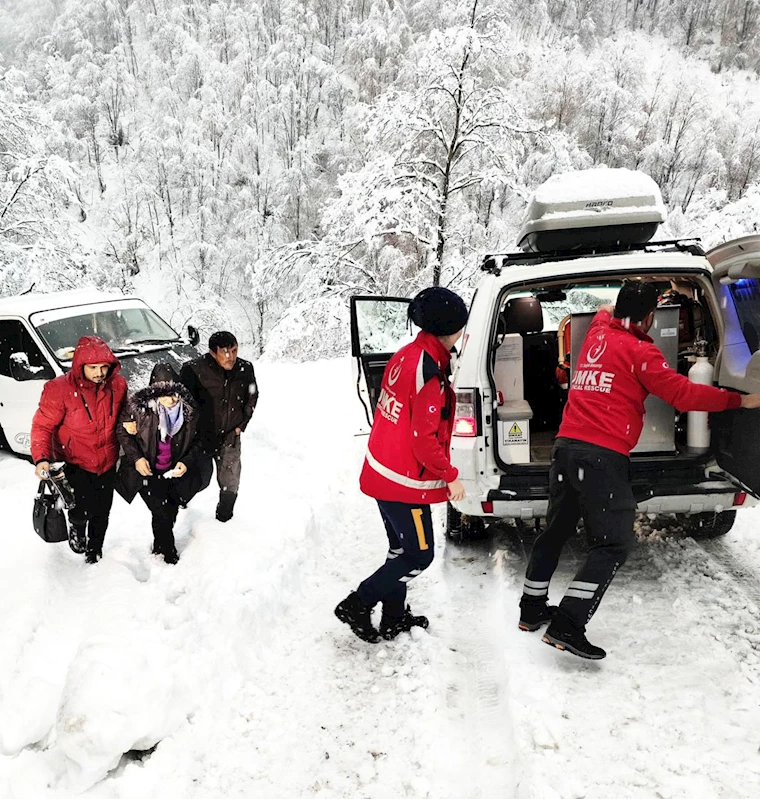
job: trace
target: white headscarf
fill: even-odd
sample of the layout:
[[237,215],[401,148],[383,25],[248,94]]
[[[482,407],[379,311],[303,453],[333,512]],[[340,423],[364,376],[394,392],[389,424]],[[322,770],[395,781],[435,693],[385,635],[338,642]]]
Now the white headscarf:
[[180,400],[173,408],[167,408],[157,401],[159,421],[160,440],[165,441],[170,437],[174,436],[181,428],[184,422],[183,404]]

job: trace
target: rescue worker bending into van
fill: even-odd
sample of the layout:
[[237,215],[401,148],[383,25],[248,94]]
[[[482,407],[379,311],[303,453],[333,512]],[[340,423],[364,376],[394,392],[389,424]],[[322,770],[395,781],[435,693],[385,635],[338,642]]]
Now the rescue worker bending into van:
[[[386,366],[360,481],[361,491],[377,500],[389,542],[386,562],[334,608],[337,619],[348,624],[359,638],[375,643],[382,637],[389,640],[415,626],[428,628],[428,618],[413,615],[406,602],[407,584],[431,564],[435,555],[430,504],[465,498],[465,490],[449,457],[455,399],[447,375],[452,348],[461,336],[468,315],[465,303],[458,295],[443,287],[432,287],[422,291],[411,301],[408,311],[409,319],[421,329],[415,340],[398,351]],[[379,601],[383,604],[379,635],[371,620],[371,610]]]
[[[520,606],[520,630],[533,631],[550,622],[542,640],[550,645],[588,659],[603,659],[607,652],[586,640],[585,629],[617,571],[625,562],[633,544],[636,504],[630,483],[630,451],[637,442],[643,426],[644,402],[651,392],[681,411],[723,411],[731,408],[760,408],[760,394],[743,395],[719,388],[695,384],[672,369],[647,333],[653,323],[658,293],[652,284],[636,281],[624,282],[615,307],[603,305],[592,321],[573,372],[567,404],[552,454],[546,529],[536,538],[528,566]],[[563,548],[582,516],[588,543],[588,555],[557,609],[547,604],[549,584]]]
[[106,343],[96,336],[84,336],[79,340],[73,355],[71,371],[45,383],[38,409],[32,420],[31,449],[38,479],[47,479],[51,461],[65,461],[65,475],[74,491],[76,506],[69,511],[69,541],[71,549],[78,554],[86,552],[86,563],[95,563],[100,559],[113,499],[116,465],[119,455],[116,428],[127,393],[127,382],[119,373],[121,365]]

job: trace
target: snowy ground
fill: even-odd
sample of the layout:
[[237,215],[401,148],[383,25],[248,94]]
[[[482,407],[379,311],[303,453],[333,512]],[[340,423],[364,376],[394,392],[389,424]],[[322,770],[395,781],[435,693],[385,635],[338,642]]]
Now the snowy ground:
[[[88,567],[64,545],[44,545],[32,532],[30,518],[35,481],[29,463],[0,455],[0,505],[3,515],[0,579],[0,799],[60,799],[79,795],[109,799],[400,799],[619,799],[753,797],[760,795],[760,620],[760,510],[747,510],[725,540],[709,548],[645,528],[634,556],[614,584],[588,634],[610,654],[600,663],[589,663],[552,649],[516,627],[516,606],[528,541],[499,532],[490,541],[448,548],[439,534],[437,561],[411,588],[412,607],[431,616],[431,629],[378,646],[359,642],[332,616],[333,605],[384,557],[383,531],[374,504],[356,491],[365,438],[356,438],[348,362],[260,366],[261,402],[244,442],[244,486],[233,522],[215,523],[213,490],[198,497],[177,523],[181,562],[174,568],[150,556],[149,515],[139,499],[130,507],[117,498],[101,564]],[[582,554],[577,544],[562,562],[552,596],[557,599]]]

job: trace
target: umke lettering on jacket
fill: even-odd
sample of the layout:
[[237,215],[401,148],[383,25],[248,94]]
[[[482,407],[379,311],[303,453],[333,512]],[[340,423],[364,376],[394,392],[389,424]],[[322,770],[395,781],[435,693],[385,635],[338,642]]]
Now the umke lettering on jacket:
[[399,402],[397,398],[383,387],[380,393],[377,406],[384,418],[395,424],[398,422],[403,407],[403,403]]
[[598,363],[607,349],[607,342],[603,335],[598,337],[597,343],[588,348],[585,361],[581,365],[586,368],[576,370],[571,381],[574,388],[586,391],[593,391],[610,394],[615,373],[604,371]]

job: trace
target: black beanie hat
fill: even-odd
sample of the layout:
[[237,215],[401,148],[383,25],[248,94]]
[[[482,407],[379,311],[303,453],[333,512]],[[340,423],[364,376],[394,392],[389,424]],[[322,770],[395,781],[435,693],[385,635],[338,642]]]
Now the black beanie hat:
[[464,328],[468,317],[467,307],[461,297],[447,288],[435,286],[420,291],[412,300],[408,309],[408,317],[416,325],[424,331],[436,336],[449,336]]
[[166,383],[177,383],[179,380],[179,376],[171,364],[167,363],[160,363],[153,367],[150,377],[149,384],[152,385],[159,382]]

